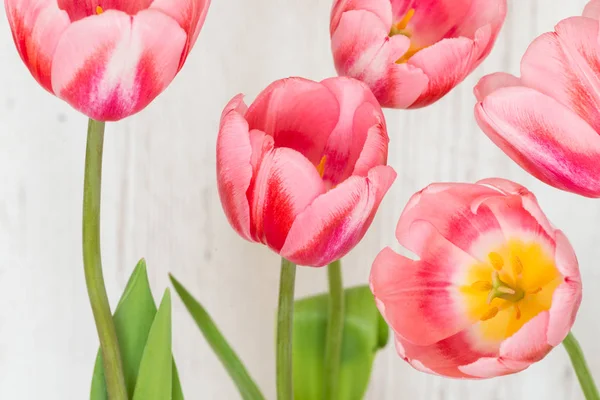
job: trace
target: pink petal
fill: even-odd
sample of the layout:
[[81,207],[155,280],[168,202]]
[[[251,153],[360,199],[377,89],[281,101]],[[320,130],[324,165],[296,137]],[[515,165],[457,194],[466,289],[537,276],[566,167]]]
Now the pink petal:
[[591,0],[585,7],[583,12],[583,16],[585,17],[592,18],[597,20],[600,19],[600,0]]
[[291,229],[281,252],[282,256],[298,264],[312,266],[322,266],[340,258],[352,249],[363,237],[371,223],[381,201],[396,177],[394,170],[386,165],[372,168],[367,177],[352,176],[338,186],[320,196],[302,213],[298,216]]
[[491,39],[491,31],[488,27],[479,31],[474,40],[462,37],[451,39],[445,39],[420,51],[408,60],[408,64],[422,70],[429,78],[428,87],[411,106],[411,108],[424,107],[438,100],[466,78],[477,65],[481,51],[486,47]]
[[340,114],[338,123],[329,137],[323,154],[326,159],[323,179],[336,185],[352,175],[359,157],[363,152],[368,136],[372,136],[370,145],[377,148],[375,152],[366,154],[362,161],[366,166],[363,176],[366,176],[369,170],[378,165],[385,165],[387,158],[387,145],[389,140],[386,129],[384,116],[378,102],[365,84],[357,80],[345,78],[331,78],[322,82],[336,97],[340,106]]
[[250,214],[248,201],[246,194],[251,182],[253,170],[250,162],[252,151],[247,123],[237,110],[243,103],[243,95],[237,95],[226,105],[221,121],[217,143],[217,179],[220,198],[226,215],[233,228],[243,237],[249,241],[253,240],[250,233]]
[[333,5],[331,14],[330,31],[332,35],[338,26],[343,13],[347,11],[358,10],[362,10],[370,12],[376,15],[381,21],[382,25],[391,27],[392,21],[392,9],[389,0],[336,0]]
[[567,238],[561,230],[557,230],[555,234],[556,250],[555,254],[556,266],[559,271],[568,281],[581,282],[581,278],[577,258],[573,248]]
[[298,216],[321,194],[325,192],[325,186],[316,169],[307,159],[295,150],[287,148],[276,148],[264,155],[248,194],[251,201],[251,214],[254,237],[278,252],[282,249],[292,225]]
[[483,101],[485,97],[498,89],[505,87],[522,86],[520,79],[508,73],[498,72],[483,77],[474,88],[474,93],[476,97],[478,102]]
[[439,234],[465,252],[480,260],[487,260],[487,254],[489,246],[479,246],[482,239],[491,240],[498,243],[504,243],[504,238],[500,226],[493,213],[485,205],[477,207],[473,206],[480,203],[482,198],[488,196],[492,197],[500,195],[497,190],[480,185],[455,183],[447,184],[433,184],[413,196],[405,208],[399,220],[396,232],[397,239],[404,247],[421,256],[427,253],[432,236],[431,230],[426,228],[427,224],[415,224],[416,221],[425,221],[432,225]]
[[446,37],[452,37],[452,32],[456,30],[469,12],[473,0],[391,0],[394,19],[394,21],[400,21],[411,8],[415,10],[414,14],[407,28],[411,33],[418,47],[431,45]]
[[484,351],[473,337],[471,331],[467,329],[436,343],[426,346],[419,346],[396,335],[397,341],[401,343],[401,346],[396,346],[400,354],[407,361],[414,365],[414,361],[418,361],[421,365],[437,374],[449,377],[460,378],[474,377],[466,375],[461,366],[471,364],[484,357],[494,357],[496,353],[488,351]]
[[549,345],[554,347],[561,343],[570,331],[575,321],[576,315],[582,300],[581,283],[577,281],[567,280],[557,287],[553,295],[552,301],[552,305],[549,311],[549,319],[547,337]]
[[367,84],[381,104],[385,107],[406,108],[416,100],[426,87],[428,79],[420,69],[408,64],[396,64],[395,62],[403,56],[410,47],[410,41],[406,36],[398,35],[388,38],[389,26],[382,24],[380,19],[372,13],[364,11],[347,11],[342,17],[338,27],[332,37],[332,48],[336,68],[339,74],[348,76],[361,80]]
[[547,338],[547,333],[549,322],[549,312],[542,312],[522,326],[514,335],[502,342],[500,349],[500,355],[502,359],[506,358],[515,361],[532,363],[540,360],[545,357],[552,348],[548,343]]
[[452,250],[453,246],[447,246],[434,250],[436,256],[427,261],[414,261],[397,254],[389,248],[382,250],[374,261],[370,278],[370,284],[374,295],[383,306],[382,313],[390,326],[399,336],[416,345],[424,346],[433,344],[456,334],[472,324],[454,300],[455,290],[452,282],[455,269],[460,267],[466,257]]
[[293,149],[301,153],[316,166],[320,163],[325,146],[330,135],[338,121],[340,109],[336,98],[328,88],[319,83],[300,78],[290,78],[274,82],[259,95],[250,107],[246,115],[250,128],[260,130],[274,137],[276,147],[285,147]]
[[484,357],[470,364],[461,366],[457,369],[473,378],[491,378],[516,373],[528,368],[531,364],[529,363],[508,363],[501,359],[493,357]]
[[12,32],[14,42],[22,60],[26,65],[37,82],[50,92],[52,92],[51,75],[52,61],[55,50],[62,33],[66,30],[70,23],[68,14],[57,7],[56,2],[51,0],[5,0],[6,13]]
[[497,178],[489,178],[476,182],[479,184],[491,186],[501,191],[507,195],[516,195],[520,196],[522,206],[540,225],[544,229],[546,234],[550,237],[554,237],[555,232],[554,228],[540,207],[534,194],[532,193],[524,187],[514,182],[505,179]]
[[132,17],[120,11],[109,10],[100,15],[80,20],[70,25],[63,35],[57,46],[52,67],[52,88],[57,95],[88,116],[98,120],[117,120],[138,112],[150,103],[173,79],[177,71],[185,40],[185,33],[174,20],[157,11],[145,10]]
[[600,197],[600,139],[595,131],[579,117],[553,99],[529,88],[514,87],[500,89],[485,98],[483,102],[476,106],[476,118],[481,128],[501,149],[522,167],[537,178],[555,187],[590,197]]
[[537,38],[530,46],[523,58],[521,65],[522,83],[553,98],[575,112],[598,132],[600,128],[600,51],[598,45],[598,21],[582,17],[574,17],[561,21],[556,27],[556,32],[547,33]]
[[361,152],[354,166],[354,169],[351,174],[361,176],[367,176],[368,172],[374,167],[378,165],[386,165],[387,163],[389,136],[388,137],[384,120],[382,122],[369,128],[367,134],[366,139]]
[[182,67],[191,49],[195,43],[206,18],[210,6],[211,0],[154,0],[151,5],[151,9],[156,9],[161,11],[175,20],[187,34],[187,40],[183,50],[182,56],[179,64],[178,71]]

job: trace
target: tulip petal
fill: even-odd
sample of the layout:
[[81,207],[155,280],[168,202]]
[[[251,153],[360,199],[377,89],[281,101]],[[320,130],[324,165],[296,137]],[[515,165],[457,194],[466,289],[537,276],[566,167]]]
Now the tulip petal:
[[502,72],[498,72],[482,77],[474,89],[474,93],[478,102],[484,101],[482,100],[496,90],[504,87],[521,86],[521,80],[513,75],[506,73]]
[[565,338],[569,332],[573,324],[582,299],[581,288],[581,282],[567,280],[555,289],[552,301],[552,305],[549,311],[549,319],[547,337],[549,345],[554,347],[560,344]]
[[353,248],[363,237],[371,223],[381,201],[396,177],[394,170],[386,165],[372,168],[367,177],[352,176],[338,186],[320,196],[298,216],[289,232],[287,239],[280,253],[284,257],[298,264],[312,266],[322,266],[340,258]]
[[107,10],[103,14],[73,22],[64,33],[57,46],[52,67],[52,86],[55,93],[74,107],[92,118],[99,120],[117,120],[137,112],[144,108],[171,82],[177,71],[180,58],[185,42],[185,33],[173,19],[158,11],[145,10],[132,17],[120,11]]
[[426,254],[431,236],[430,230],[424,230],[425,224],[414,224],[415,221],[425,220],[433,226],[441,236],[478,260],[486,260],[490,247],[488,242],[492,241],[496,244],[504,243],[504,236],[496,218],[487,206],[480,206],[474,210],[472,206],[476,201],[480,202],[481,198],[487,196],[499,196],[497,190],[481,185],[454,183],[450,184],[432,184],[412,197],[401,215],[396,231],[396,235],[400,244],[420,256]]
[[[369,170],[378,165],[385,165],[387,158],[387,146],[389,139],[386,132],[385,119],[378,102],[366,85],[359,81],[346,78],[330,78],[322,82],[336,97],[340,106],[340,116],[337,124],[330,136],[325,147],[323,155],[326,159],[323,179],[336,185],[352,175],[359,156],[363,156],[362,164],[364,168],[362,176],[366,176]],[[369,144],[374,151],[363,155],[363,149],[369,136],[371,140]]]
[[15,44],[21,58],[35,79],[47,90],[52,93],[51,75],[52,61],[59,39],[70,23],[69,16],[65,11],[58,8],[55,1],[51,0],[5,0],[6,12]]
[[491,378],[510,374],[521,371],[527,368],[532,364],[528,363],[517,363],[511,362],[510,364],[501,359],[494,357],[485,357],[467,365],[461,366],[457,369],[473,378]]
[[557,230],[555,234],[556,250],[555,255],[557,268],[565,279],[576,282],[581,282],[581,278],[576,255],[569,241],[562,231]]
[[444,38],[450,37],[464,19],[469,11],[473,0],[391,0],[393,13],[394,21],[400,21],[413,8],[414,14],[409,23],[407,29],[411,34],[416,44],[420,47],[428,46]]
[[507,195],[516,195],[520,197],[522,208],[530,214],[544,230],[546,234],[550,237],[554,236],[555,230],[550,222],[540,207],[535,196],[523,186],[508,180],[499,178],[489,178],[476,182],[479,184],[491,186]]
[[405,35],[397,35],[388,38],[389,28],[381,24],[380,20],[370,12],[362,11],[349,11],[344,13],[337,29],[332,36],[332,49],[337,70],[340,75],[347,75],[365,82],[382,105],[388,107],[405,108],[411,105],[427,87],[428,78],[420,69],[408,64],[395,64],[410,48],[410,41]]
[[[526,170],[541,180],[558,188],[591,197],[600,197],[600,143],[597,132],[575,114],[555,100],[532,89],[521,87],[511,87],[495,91],[476,106],[476,117],[479,124],[484,131],[505,153]],[[578,132],[573,136],[571,132]]]
[[264,90],[256,99],[250,107],[246,115],[247,120],[251,129],[258,129],[274,137],[276,147],[286,147],[298,151],[315,165],[320,163],[325,145],[339,118],[339,108],[338,101],[330,90],[319,83],[300,78],[290,78],[276,81]]
[[371,273],[370,282],[373,293],[380,303],[385,304],[382,314],[394,331],[403,338],[418,346],[430,345],[452,336],[465,329],[471,322],[456,303],[455,298],[456,290],[453,284],[454,270],[465,264],[465,256],[458,251],[454,251],[454,246],[446,245],[436,249],[431,249],[429,261],[414,261],[398,254],[389,248],[382,250],[374,261]]
[[592,18],[597,20],[600,19],[600,0],[592,0],[588,2],[588,3],[585,7],[583,12],[583,16],[585,17]]
[[422,70],[429,78],[428,87],[410,107],[416,108],[428,105],[438,100],[466,78],[475,67],[482,49],[487,46],[491,38],[491,30],[489,26],[478,31],[475,40],[462,37],[450,39],[445,39],[420,51],[408,60],[408,64]]
[[547,33],[539,37],[532,43],[523,57],[521,65],[522,82],[527,86],[537,90],[557,100],[568,108],[574,111],[597,131],[600,131],[600,52],[598,46],[598,21],[582,17],[574,17],[561,21],[555,28],[556,32]]
[[419,346],[396,335],[396,340],[401,343],[402,347],[397,345],[397,349],[401,356],[412,364],[417,360],[423,366],[438,374],[450,377],[459,378],[466,378],[470,377],[462,370],[462,366],[471,364],[484,357],[493,357],[497,350],[492,350],[488,351],[478,346],[477,340],[474,340],[470,329],[466,329],[454,335],[431,345],[425,346]]
[[210,6],[211,0],[154,0],[149,8],[159,10],[174,19],[187,34],[187,39],[181,57],[178,69],[181,69],[191,49],[195,43],[206,18]]
[[513,335],[504,341],[500,347],[500,355],[502,359],[507,358],[515,361],[532,363],[541,360],[552,348],[548,343],[546,336],[549,324],[549,312],[546,311],[539,314],[525,324]]
[[321,194],[325,192],[325,186],[315,167],[302,155],[296,151],[288,148],[275,148],[264,156],[254,180],[251,185],[248,195],[252,200],[251,216],[256,238],[278,252],[280,251],[296,218]]
[[368,11],[374,14],[380,19],[383,26],[391,27],[392,23],[392,9],[389,0],[336,0],[332,8],[330,23],[330,32],[332,35],[337,28],[344,12],[354,10]]
[[231,100],[225,108],[221,121],[219,133],[217,140],[217,176],[219,195],[226,215],[230,223],[237,233],[247,240],[253,241],[250,232],[250,210],[246,194],[251,182],[253,170],[250,162],[252,153],[247,122],[237,110],[243,103],[243,95],[238,95]]

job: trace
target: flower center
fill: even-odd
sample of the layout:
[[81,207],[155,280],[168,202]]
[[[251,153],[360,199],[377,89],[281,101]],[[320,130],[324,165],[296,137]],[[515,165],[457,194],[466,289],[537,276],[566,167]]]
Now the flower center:
[[104,11],[102,7],[98,5],[95,10],[96,14],[99,15],[103,13]]
[[321,159],[319,164],[316,167],[317,171],[319,174],[322,179],[324,175],[327,158],[327,157],[325,154]]
[[[415,14],[415,9],[411,8],[403,17],[400,21],[394,24],[391,29],[389,35],[391,37],[399,34],[407,37],[410,39],[413,37],[413,31],[407,27]],[[405,54],[395,62],[399,64],[405,63],[416,53],[424,48],[419,46],[415,45],[411,39],[411,45]]]
[[513,240],[488,254],[487,262],[474,264],[468,271],[465,284],[459,290],[463,298],[468,317],[478,326],[482,336],[491,341],[501,341],[511,336],[520,329],[523,325],[541,312],[550,309],[554,290],[562,281],[562,277],[556,268],[553,259],[539,243],[525,242],[518,240]]

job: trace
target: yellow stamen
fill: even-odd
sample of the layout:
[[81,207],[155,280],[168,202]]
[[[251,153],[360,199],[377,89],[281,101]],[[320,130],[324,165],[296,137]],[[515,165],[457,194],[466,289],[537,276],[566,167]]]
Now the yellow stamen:
[[404,16],[401,21],[398,22],[395,27],[398,30],[404,30],[408,25],[415,14],[415,9],[410,9]]
[[321,178],[324,176],[325,167],[326,163],[327,156],[324,155],[321,159],[319,164],[316,167],[317,170]]
[[521,275],[521,274],[523,271],[523,265],[519,257],[515,256],[513,256],[512,259],[512,266],[513,272],[515,275],[516,276]]
[[538,288],[532,291],[528,292],[528,294],[536,294],[542,291],[542,289],[543,288],[539,287]]
[[516,313],[515,317],[516,317],[517,320],[520,320],[522,315],[521,312],[520,308],[519,308],[518,304],[515,304],[514,306]]
[[481,318],[480,317],[481,321],[485,321],[493,318],[497,315],[499,311],[498,307],[492,307],[494,308],[490,308]]
[[486,292],[492,289],[493,287],[491,283],[486,281],[475,281],[471,286],[474,290]]
[[104,11],[102,7],[100,6],[96,6],[95,11],[97,15],[99,15],[103,13]]
[[495,252],[491,252],[487,255],[491,263],[495,270],[501,271],[504,265],[504,261],[500,254],[499,254]]

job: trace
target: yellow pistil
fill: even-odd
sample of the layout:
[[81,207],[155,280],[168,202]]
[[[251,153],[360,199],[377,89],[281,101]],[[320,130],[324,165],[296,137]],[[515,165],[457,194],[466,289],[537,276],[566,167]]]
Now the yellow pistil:
[[327,157],[327,156],[324,155],[321,159],[319,164],[316,167],[317,170],[321,178],[323,178],[324,174]]
[[97,7],[96,5],[95,11],[97,15],[99,15],[103,13],[104,11],[102,7],[98,5]]
[[469,267],[463,281],[464,285],[459,287],[459,293],[462,299],[468,318],[475,323],[476,330],[482,339],[494,343],[502,341],[516,333],[525,324],[540,313],[549,310],[552,304],[552,298],[555,290],[564,280],[555,265],[554,256],[540,243],[511,239],[487,253],[487,260],[475,263]]

